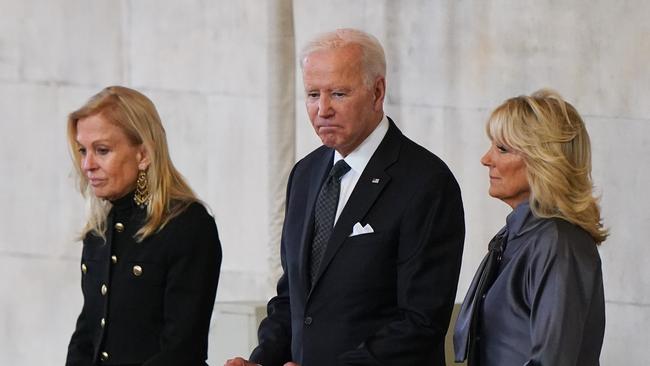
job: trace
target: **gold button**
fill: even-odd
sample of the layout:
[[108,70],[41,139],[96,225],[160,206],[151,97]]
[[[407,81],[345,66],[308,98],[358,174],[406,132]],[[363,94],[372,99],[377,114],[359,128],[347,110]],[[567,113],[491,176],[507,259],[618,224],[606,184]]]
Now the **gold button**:
[[114,224],[116,225],[114,226],[117,232],[123,232],[124,230],[124,226],[123,224],[118,222],[118,223]]
[[86,274],[87,272],[87,268],[86,264],[82,263],[81,266],[81,270],[83,274]]
[[101,327],[104,328],[106,323],[105,320],[105,318],[101,318],[100,323]]
[[100,357],[101,361],[107,361],[109,357],[109,355],[106,351],[100,353]]
[[118,260],[116,255],[112,255],[111,258],[112,263],[115,264],[117,263],[117,259]]
[[102,295],[106,295],[108,290],[108,286],[107,288],[106,284],[102,284],[101,289],[101,293]]
[[133,268],[133,274],[136,276],[141,276],[143,271],[141,266],[137,265],[136,264]]

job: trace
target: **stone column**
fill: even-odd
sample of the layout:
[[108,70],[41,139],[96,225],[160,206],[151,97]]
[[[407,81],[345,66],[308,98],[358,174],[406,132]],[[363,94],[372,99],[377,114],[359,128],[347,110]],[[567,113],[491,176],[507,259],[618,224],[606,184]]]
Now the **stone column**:
[[268,2],[268,46],[267,50],[268,70],[267,96],[268,134],[268,143],[269,219],[269,236],[271,276],[270,280],[274,285],[281,272],[279,251],[282,225],[284,218],[285,196],[287,179],[295,160],[295,63],[296,59],[294,41],[293,0],[274,0]]

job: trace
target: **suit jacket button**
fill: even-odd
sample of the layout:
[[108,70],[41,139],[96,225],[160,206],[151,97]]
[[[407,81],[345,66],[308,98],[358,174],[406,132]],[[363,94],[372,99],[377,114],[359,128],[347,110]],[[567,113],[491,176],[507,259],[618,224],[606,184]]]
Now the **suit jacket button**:
[[102,284],[101,289],[101,294],[105,296],[106,295],[108,291],[108,286],[107,288],[106,284]]
[[105,362],[106,361],[109,359],[109,355],[106,351],[100,353],[100,357],[101,361]]
[[311,316],[310,318],[309,316],[305,318],[304,323],[305,325],[309,325],[312,324],[313,320]]
[[100,322],[100,326],[103,328],[105,327],[106,321],[105,323],[105,318],[101,318]]
[[115,224],[114,227],[117,232],[123,232],[125,227],[124,226],[123,224],[118,222],[118,223]]
[[85,263],[82,263],[81,266],[81,270],[83,274],[86,274],[87,272],[87,267]]
[[118,260],[117,256],[116,255],[112,255],[111,258],[111,262],[114,264],[116,264]]
[[141,266],[137,265],[133,266],[133,274],[138,277],[142,275],[143,271]]

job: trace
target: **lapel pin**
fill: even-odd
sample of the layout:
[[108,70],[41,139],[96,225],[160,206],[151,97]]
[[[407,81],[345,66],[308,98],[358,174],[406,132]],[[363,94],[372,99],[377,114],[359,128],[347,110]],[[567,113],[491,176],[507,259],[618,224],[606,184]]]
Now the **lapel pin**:
[[374,178],[370,181],[374,184],[378,184],[380,181],[380,179],[378,178]]

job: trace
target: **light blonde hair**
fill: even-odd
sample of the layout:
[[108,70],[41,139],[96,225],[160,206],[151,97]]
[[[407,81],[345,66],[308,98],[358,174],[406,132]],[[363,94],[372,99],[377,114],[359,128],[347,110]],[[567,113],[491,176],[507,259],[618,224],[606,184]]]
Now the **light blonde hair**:
[[147,171],[147,177],[150,199],[147,208],[146,222],[135,235],[136,241],[141,241],[161,229],[174,217],[180,213],[193,202],[199,202],[194,193],[184,178],[175,168],[170,158],[165,132],[154,104],[143,94],[135,90],[120,86],[109,86],[92,97],[80,108],[69,115],[67,123],[67,136],[78,179],[79,190],[89,201],[89,211],[86,224],[82,231],[82,238],[91,232],[105,239],[106,222],[108,214],[112,206],[109,201],[100,199],[94,195],[87,179],[81,168],[81,155],[78,150],[77,133],[77,121],[95,115],[99,115],[122,129],[132,145],[137,146],[143,145],[150,161]]
[[321,34],[310,41],[302,48],[300,55],[300,64],[303,68],[305,58],[315,52],[334,49],[341,48],[351,45],[357,45],[361,49],[362,55],[362,67],[364,74],[364,82],[369,89],[374,85],[376,78],[381,77],[386,78],[386,60],[384,50],[380,43],[375,37],[368,33],[355,29],[349,28],[345,28]]
[[507,146],[522,154],[527,168],[527,176],[531,192],[529,199],[532,212],[538,217],[558,217],[577,225],[587,231],[599,245],[608,235],[608,231],[603,227],[598,200],[593,194],[593,186],[591,174],[591,154],[590,139],[582,119],[576,109],[556,92],[548,89],[542,89],[529,96],[521,96],[509,99],[494,110],[486,125],[487,134],[495,143]]

